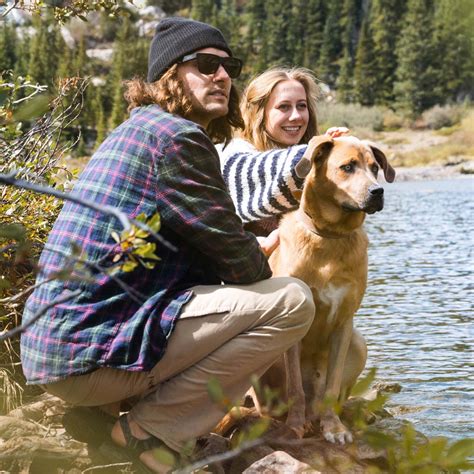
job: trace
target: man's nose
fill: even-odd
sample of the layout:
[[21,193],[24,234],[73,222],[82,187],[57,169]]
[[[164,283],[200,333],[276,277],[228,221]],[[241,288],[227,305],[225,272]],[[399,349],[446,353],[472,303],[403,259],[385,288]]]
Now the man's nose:
[[214,79],[215,81],[230,80],[230,77],[226,70],[224,68],[222,64],[220,64],[218,69],[217,70],[214,74]]

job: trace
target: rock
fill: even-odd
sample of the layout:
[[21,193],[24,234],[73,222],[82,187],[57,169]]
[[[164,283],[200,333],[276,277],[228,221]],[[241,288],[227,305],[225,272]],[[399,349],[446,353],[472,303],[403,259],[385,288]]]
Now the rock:
[[41,421],[46,421],[50,424],[52,423],[56,424],[61,422],[61,419],[65,412],[68,404],[62,400],[48,393],[44,393],[38,397],[35,401],[8,412],[8,416],[16,418],[40,422]]
[[463,163],[460,167],[460,173],[463,174],[474,174],[474,161],[469,161],[471,162]]
[[[230,442],[227,438],[211,432],[209,435],[198,438],[196,442],[196,447],[194,451],[194,455],[192,457],[193,462],[208,458],[226,452],[231,449]],[[219,461],[214,463],[207,467],[207,471],[211,472],[214,474],[225,474],[226,472],[224,465],[224,462]]]
[[[245,451],[239,456],[230,462],[226,463],[225,468],[225,474],[240,474],[248,469],[253,465],[258,462],[263,458],[267,457],[275,452],[271,447],[265,445],[261,445]],[[285,471],[278,471],[281,472],[287,472]]]
[[341,415],[341,421],[342,421],[349,426],[354,425],[355,420],[359,421],[361,420],[368,424],[375,422],[376,418],[375,414],[368,409],[367,405],[369,401],[363,398],[358,397],[354,397],[347,400],[344,404],[343,409]]
[[312,468],[325,474],[337,474],[341,473],[348,474],[366,474],[369,470],[369,465],[365,462],[357,458],[356,454],[357,448],[354,444],[343,446],[329,443],[320,436],[292,441],[276,440],[268,443],[271,447],[277,450],[283,450],[294,458],[304,463],[309,464]]
[[16,439],[31,435],[38,434],[42,431],[47,431],[43,429],[38,425],[28,421],[8,416],[0,416],[0,439],[5,441],[17,438]]
[[313,469],[307,464],[299,461],[283,451],[276,451],[255,462],[250,467],[243,471],[243,474],[255,474],[259,473],[272,474],[281,474],[283,473],[288,474],[311,473],[316,474],[320,472]]

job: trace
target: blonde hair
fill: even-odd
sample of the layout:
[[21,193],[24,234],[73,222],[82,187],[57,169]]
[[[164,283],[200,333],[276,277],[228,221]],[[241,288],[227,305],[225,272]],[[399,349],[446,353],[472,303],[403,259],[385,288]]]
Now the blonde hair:
[[254,78],[248,85],[243,94],[241,102],[241,111],[245,126],[240,136],[253,144],[259,152],[275,148],[281,148],[282,144],[275,142],[268,134],[265,128],[265,108],[272,92],[277,84],[286,80],[296,80],[302,84],[306,93],[309,116],[308,126],[305,133],[299,143],[307,143],[311,137],[318,134],[317,118],[316,113],[316,103],[321,91],[316,83],[316,78],[310,70],[303,68],[287,68],[277,67],[269,70]]
[[[157,81],[149,84],[140,78],[135,78],[129,81],[125,81],[126,90],[125,97],[129,105],[128,108],[129,113],[133,108],[146,105],[155,104],[159,105],[162,109],[170,113],[187,118],[192,111],[192,104],[185,92],[184,87],[177,74],[177,64],[175,64]],[[239,108],[239,95],[234,85],[232,84],[229,99],[229,110],[226,116],[217,118],[211,121],[206,129],[209,136],[214,143],[227,142],[232,138],[233,132],[233,127],[241,129],[245,126]]]

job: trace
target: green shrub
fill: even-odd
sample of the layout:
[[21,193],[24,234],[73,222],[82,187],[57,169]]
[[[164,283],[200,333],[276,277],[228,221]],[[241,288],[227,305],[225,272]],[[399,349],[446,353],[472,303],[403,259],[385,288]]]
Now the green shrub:
[[448,105],[446,106],[441,106],[437,105],[423,112],[422,117],[423,122],[425,123],[427,128],[434,130],[438,130],[444,127],[451,127],[460,122],[464,114],[464,108],[457,106]]
[[356,104],[320,103],[318,107],[318,118],[320,125],[320,131],[324,133],[327,128],[334,126],[344,126],[353,129],[367,129],[377,131],[383,130],[384,126],[384,109],[380,107],[367,107]]

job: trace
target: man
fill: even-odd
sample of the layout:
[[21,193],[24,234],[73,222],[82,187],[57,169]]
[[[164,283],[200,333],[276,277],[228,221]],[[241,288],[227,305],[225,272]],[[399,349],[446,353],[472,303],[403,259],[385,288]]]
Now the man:
[[127,96],[132,109],[130,118],[111,133],[91,159],[75,185],[74,193],[103,205],[115,206],[133,217],[143,213],[149,217],[159,211],[161,218],[161,235],[179,249],[176,253],[158,244],[159,260],[153,269],[138,267],[130,272],[107,273],[98,271],[94,281],[48,281],[48,276],[62,267],[72,241],[81,246],[91,268],[95,270],[113,265],[121,251],[111,237],[117,221],[67,201],[56,222],[41,257],[38,281],[42,283],[27,301],[23,322],[66,290],[81,290],[80,295],[49,310],[22,335],[22,363],[29,383],[42,385],[44,389],[75,405],[104,407],[134,398],[132,409],[112,426],[112,438],[117,445],[136,448],[142,462],[157,473],[166,469],[153,457],[153,448],[161,443],[178,452],[186,442],[210,431],[223,415],[222,408],[211,402],[207,393],[208,381],[215,376],[227,397],[236,401],[247,391],[251,374],[260,375],[287,349],[304,336],[315,314],[310,290],[295,278],[269,279],[271,271],[256,238],[243,230],[221,175],[218,155],[211,140],[229,140],[232,126],[241,124],[236,91],[231,80],[238,76],[241,67],[219,30],[206,24],[182,18],[167,18],[158,25],[150,50],[147,83],[140,80],[129,82]]

